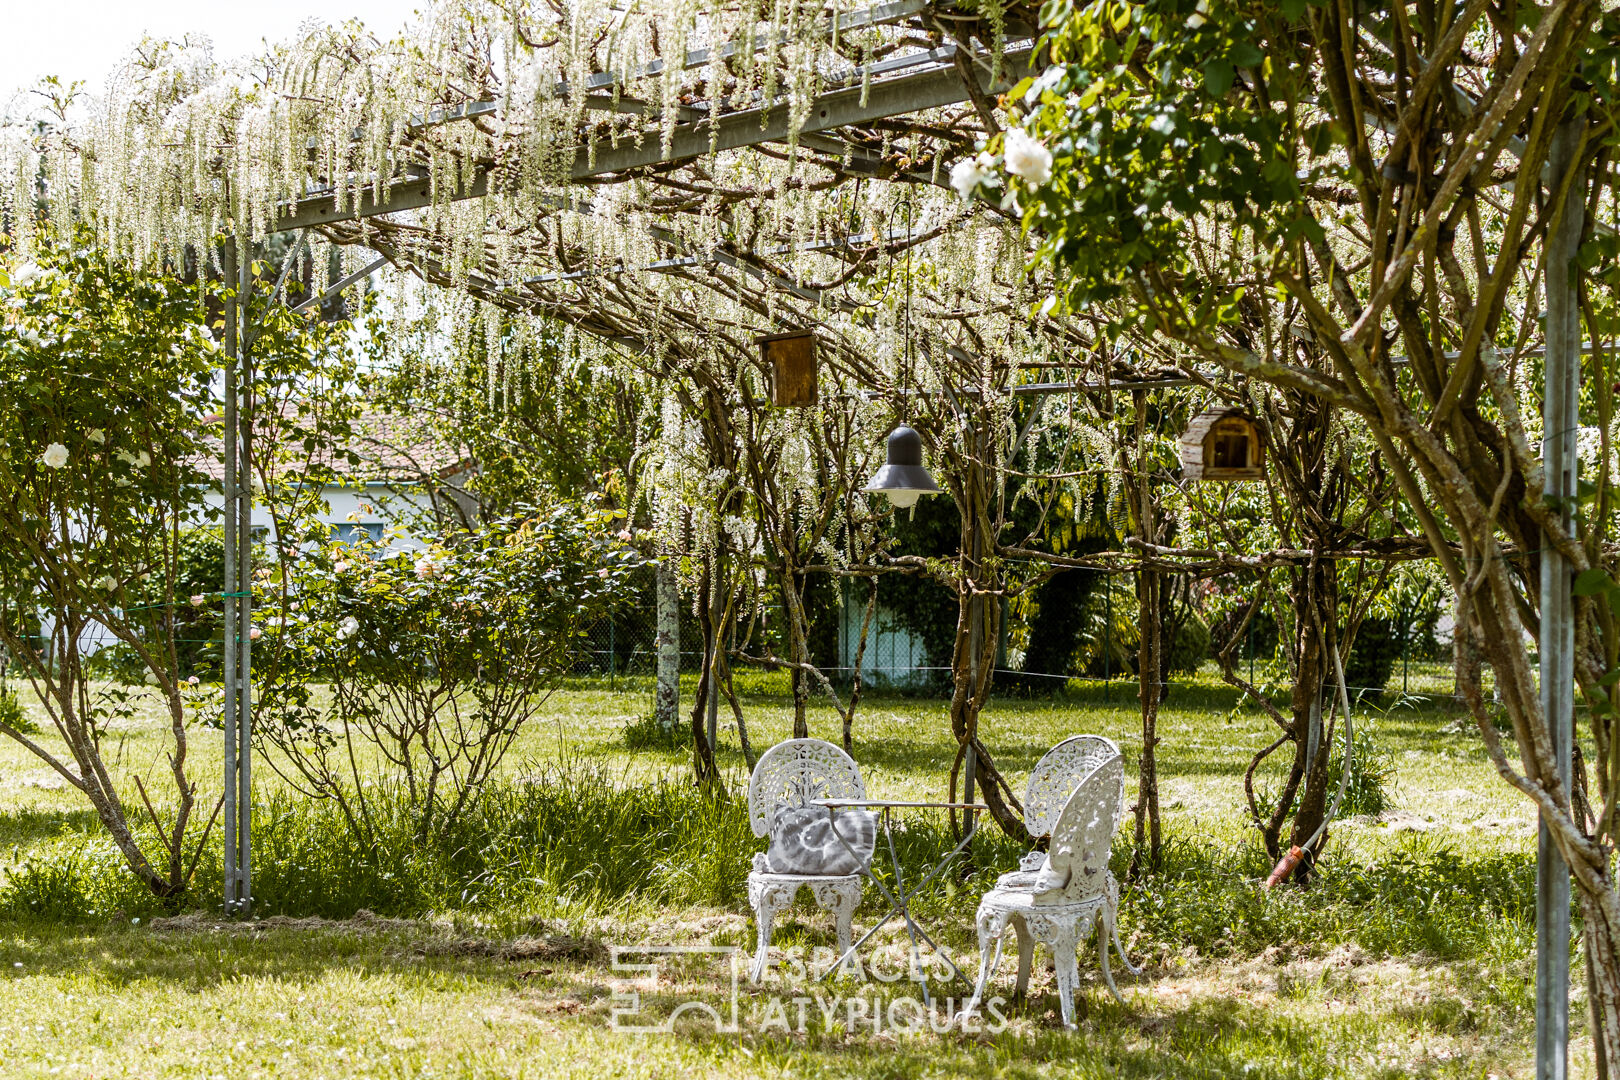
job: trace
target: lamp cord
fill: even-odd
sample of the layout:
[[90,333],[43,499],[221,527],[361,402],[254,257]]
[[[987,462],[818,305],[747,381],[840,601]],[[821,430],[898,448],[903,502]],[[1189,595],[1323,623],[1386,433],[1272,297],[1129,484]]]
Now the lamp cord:
[[907,248],[906,271],[905,316],[904,330],[905,336],[905,349],[902,388],[901,416],[903,424],[909,422],[909,391],[911,374],[912,356],[911,300],[912,284],[911,277],[912,261],[913,205],[911,193],[907,191]]

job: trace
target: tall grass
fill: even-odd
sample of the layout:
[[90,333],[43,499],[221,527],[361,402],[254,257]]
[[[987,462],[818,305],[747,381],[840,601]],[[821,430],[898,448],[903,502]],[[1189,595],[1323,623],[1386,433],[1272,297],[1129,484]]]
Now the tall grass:
[[[256,811],[255,890],[257,913],[345,918],[361,909],[402,917],[458,912],[522,916],[581,916],[633,907],[643,912],[717,907],[746,912],[745,880],[752,854],[764,846],[749,830],[745,803],[738,793],[717,799],[673,781],[625,786],[602,766],[577,762],[527,779],[488,785],[453,833],[428,846],[418,843],[404,798],[373,800],[388,815],[374,824],[382,842],[370,850],[358,846],[335,804],[277,793]],[[1193,951],[1205,956],[1248,956],[1276,947],[1297,955],[1318,954],[1350,942],[1373,954],[1509,960],[1528,955],[1533,946],[1533,860],[1526,854],[1464,859],[1433,837],[1416,837],[1373,861],[1364,863],[1329,851],[1308,889],[1285,886],[1266,894],[1256,884],[1271,868],[1257,844],[1230,847],[1172,841],[1160,870],[1122,885],[1121,923],[1137,954],[1151,959]],[[0,883],[0,918],[69,921],[162,914],[105,840],[87,826],[40,845]],[[972,935],[970,915],[986,882],[1015,863],[1020,850],[992,828],[981,830],[972,852],[977,874],[964,880],[954,869],[927,891],[917,911],[961,945]],[[955,842],[942,819],[903,820],[895,838],[908,888]],[[221,865],[213,853],[205,859],[188,902],[198,911],[215,905]],[[870,887],[858,920],[876,918],[883,908],[879,890]],[[1114,870],[1122,875],[1131,853],[1123,837],[1114,848]],[[887,845],[880,839],[878,872],[889,879]]]

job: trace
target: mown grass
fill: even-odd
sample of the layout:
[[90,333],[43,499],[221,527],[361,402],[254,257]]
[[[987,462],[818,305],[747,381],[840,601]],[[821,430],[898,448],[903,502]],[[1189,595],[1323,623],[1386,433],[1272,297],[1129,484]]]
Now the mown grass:
[[[1259,890],[1269,866],[1238,811],[1247,756],[1267,739],[1266,721],[1210,679],[1175,691],[1161,725],[1161,784],[1168,842],[1162,868],[1123,885],[1121,923],[1130,950],[1149,973],[1127,983],[1128,1009],[1111,1003],[1085,964],[1087,1018],[1078,1036],[1055,1029],[1051,977],[1037,970],[1032,999],[997,1036],[831,1030],[718,1036],[687,1025],[674,1035],[625,1037],[611,1032],[612,992],[635,985],[610,968],[604,948],[627,943],[753,945],[742,883],[757,841],[747,829],[735,732],[723,756],[732,795],[717,801],[689,787],[682,753],[626,749],[623,736],[651,687],[582,681],[563,690],[457,830],[428,846],[386,798],[380,845],[363,850],[350,839],[333,804],[300,798],[264,768],[256,817],[256,929],[213,917],[220,859],[206,855],[184,920],[138,890],[84,808],[13,750],[0,751],[0,851],[11,856],[0,885],[0,1075],[77,1065],[83,1075],[316,1075],[1275,1076],[1519,1075],[1529,1049],[1533,868],[1530,814],[1494,775],[1456,714],[1424,701],[1363,713],[1358,723],[1394,770],[1383,792],[1396,820],[1342,823],[1310,889]],[[858,759],[875,796],[940,797],[951,750],[938,701],[883,696],[868,701],[856,730]],[[1077,687],[1061,699],[996,701],[984,719],[991,746],[1015,783],[1049,745],[1078,730],[1111,734],[1134,760],[1134,703],[1126,686]],[[979,877],[948,876],[916,909],[954,954],[974,954],[970,915],[985,878],[1013,864],[1019,849],[987,828],[972,851]],[[756,748],[788,735],[790,719],[779,681],[749,676],[743,694]],[[943,817],[911,814],[897,840],[909,881],[950,845]],[[831,921],[805,904],[779,926],[779,947],[831,945]],[[139,720],[114,734],[125,769],[161,768],[156,732]],[[701,968],[661,994],[713,994],[725,973]],[[555,939],[586,944],[550,953],[512,944]],[[870,888],[857,927],[884,909]],[[811,729],[834,732],[830,709],[816,708]],[[1123,835],[1113,857],[1122,876],[1131,852]],[[196,755],[208,752],[211,733],[197,731]]]

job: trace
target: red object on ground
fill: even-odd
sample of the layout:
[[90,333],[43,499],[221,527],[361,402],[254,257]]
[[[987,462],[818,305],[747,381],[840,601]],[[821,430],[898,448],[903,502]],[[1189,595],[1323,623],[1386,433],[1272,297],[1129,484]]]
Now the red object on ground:
[[1264,887],[1268,889],[1286,880],[1298,866],[1304,857],[1304,852],[1299,846],[1293,846],[1276,866],[1267,880]]

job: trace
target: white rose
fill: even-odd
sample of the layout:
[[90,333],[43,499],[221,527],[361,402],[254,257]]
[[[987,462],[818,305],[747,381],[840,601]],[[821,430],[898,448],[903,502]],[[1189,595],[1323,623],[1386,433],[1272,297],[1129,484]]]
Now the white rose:
[[970,201],[974,192],[986,178],[986,173],[975,159],[963,159],[953,166],[950,177],[950,183],[964,202]]
[[99,578],[94,582],[95,586],[105,591],[112,591],[116,589],[118,585],[117,579],[112,575],[108,574]]
[[105,435],[102,429],[89,429],[86,434],[87,441],[93,444],[100,445],[105,444]]
[[1004,145],[1004,160],[1008,171],[1033,185],[1040,185],[1050,180],[1053,160],[1051,152],[1042,144],[1017,127],[1007,130]]
[[348,616],[339,625],[336,636],[340,639],[346,639],[352,637],[359,631],[359,625],[358,620],[352,616]]
[[438,574],[441,565],[431,558],[425,557],[416,561],[414,571],[417,577],[422,580],[430,580]]
[[1187,26],[1192,29],[1196,29],[1204,25],[1209,9],[1207,0],[1199,0],[1195,9],[1195,13],[1188,18],[1187,22]]
[[201,607],[206,602],[206,598],[205,594],[194,594],[189,597],[190,603],[193,607]]
[[17,265],[12,271],[10,275],[12,287],[16,289],[26,288],[40,277],[41,271],[37,264],[30,261],[26,261]]
[[46,449],[40,459],[42,464],[52,469],[61,469],[66,465],[69,456],[67,448],[62,444],[53,442]]

